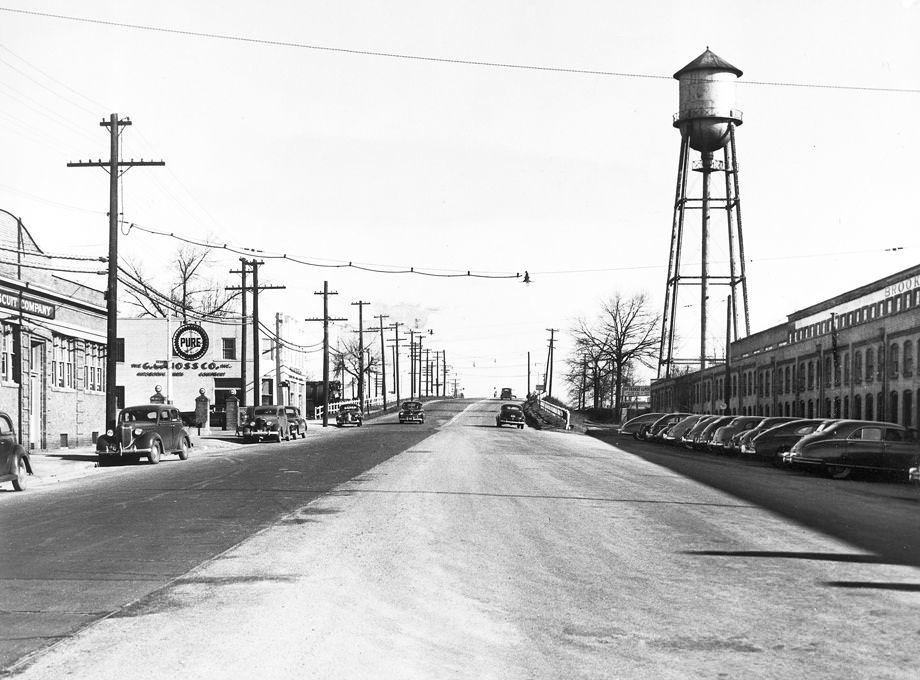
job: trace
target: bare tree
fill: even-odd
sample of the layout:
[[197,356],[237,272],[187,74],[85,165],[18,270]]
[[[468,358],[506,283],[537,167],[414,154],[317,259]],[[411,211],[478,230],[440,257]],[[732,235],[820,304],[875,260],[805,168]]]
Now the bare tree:
[[168,293],[163,293],[157,290],[150,275],[136,262],[127,262],[123,269],[126,276],[125,288],[133,304],[140,309],[140,316],[162,317],[171,314],[181,313],[184,323],[189,313],[215,317],[230,316],[232,303],[240,293],[227,294],[221,283],[208,276],[208,261],[211,251],[204,248],[185,246],[176,251]]
[[346,373],[356,380],[366,379],[371,372],[376,370],[380,362],[379,351],[371,346],[364,346],[364,355],[363,376],[359,373],[360,369],[360,346],[357,338],[343,340],[341,348],[333,351],[334,370]]
[[622,401],[622,391],[624,380],[637,362],[651,369],[658,349],[658,333],[660,318],[652,310],[645,292],[625,298],[618,293],[603,305],[602,323],[607,340],[607,351],[614,377],[614,408],[619,411]]

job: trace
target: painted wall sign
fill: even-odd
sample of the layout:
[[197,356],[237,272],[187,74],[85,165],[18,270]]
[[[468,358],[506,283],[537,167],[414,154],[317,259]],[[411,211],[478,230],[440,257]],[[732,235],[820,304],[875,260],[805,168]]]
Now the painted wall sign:
[[[224,362],[171,362],[172,377],[180,377],[185,375],[185,371],[196,372],[197,377],[201,378],[208,377],[225,377],[228,371],[233,368],[233,364]],[[161,360],[148,362],[130,364],[130,368],[134,370],[137,377],[156,377],[165,376],[166,370],[166,362]]]
[[203,327],[197,324],[184,324],[177,329],[173,336],[173,353],[178,356],[188,361],[192,362],[198,360],[206,354],[209,346],[209,339],[207,334]]
[[33,315],[49,319],[55,319],[55,308],[53,305],[22,296],[20,305],[20,298],[18,294],[5,291],[0,291],[0,307],[14,310]]

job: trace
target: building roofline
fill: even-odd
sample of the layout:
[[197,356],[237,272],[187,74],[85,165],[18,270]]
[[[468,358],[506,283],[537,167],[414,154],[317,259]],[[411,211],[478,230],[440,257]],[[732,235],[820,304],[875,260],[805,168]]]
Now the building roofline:
[[850,302],[866,295],[883,289],[906,278],[913,276],[920,276],[920,265],[915,265],[834,297],[830,298],[794,312],[788,315],[788,322],[794,322],[806,318],[845,303]]

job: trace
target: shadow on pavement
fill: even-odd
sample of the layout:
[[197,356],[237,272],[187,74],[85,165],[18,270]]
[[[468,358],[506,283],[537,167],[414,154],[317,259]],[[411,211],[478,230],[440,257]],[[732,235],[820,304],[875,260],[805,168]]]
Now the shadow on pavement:
[[905,592],[920,592],[920,584],[910,583],[874,582],[846,581],[828,581],[821,584],[830,587],[861,589],[868,589],[889,590]]
[[783,551],[732,551],[710,550],[696,550],[692,551],[683,551],[683,554],[705,556],[740,557],[775,559],[794,559],[873,564],[903,564],[903,562],[898,562],[883,558],[877,555],[852,553],[827,553]]

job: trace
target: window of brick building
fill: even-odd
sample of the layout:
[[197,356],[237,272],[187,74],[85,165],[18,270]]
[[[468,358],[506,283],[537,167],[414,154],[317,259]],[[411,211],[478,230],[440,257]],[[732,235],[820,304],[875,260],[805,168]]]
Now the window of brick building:
[[889,353],[889,378],[897,378],[899,374],[899,347],[897,343],[890,344]]
[[11,383],[14,379],[13,372],[13,358],[14,342],[13,327],[3,322],[0,326],[0,341],[2,341],[2,354],[0,354],[0,380]]
[[810,390],[814,389],[815,381],[815,367],[813,361],[809,361],[807,371],[807,389]]
[[913,344],[911,340],[906,340],[904,343],[902,361],[903,359],[902,374],[905,377],[912,377],[913,375],[914,358],[913,353]]
[[224,337],[222,340],[222,347],[223,359],[228,360],[236,360],[236,337]]
[[849,385],[850,381],[850,356],[848,352],[843,355],[843,385]]
[[865,378],[865,382],[870,383],[873,381],[875,373],[874,362],[874,349],[870,347],[866,349]]
[[885,366],[885,350],[884,346],[879,346],[877,350],[876,363],[876,376],[877,380],[882,381],[884,376]]
[[52,352],[52,364],[51,381],[53,386],[64,388],[73,388],[75,371],[75,339],[53,333]]
[[91,391],[105,391],[105,346],[99,343],[85,342],[85,348],[84,371],[84,382],[83,389]]

